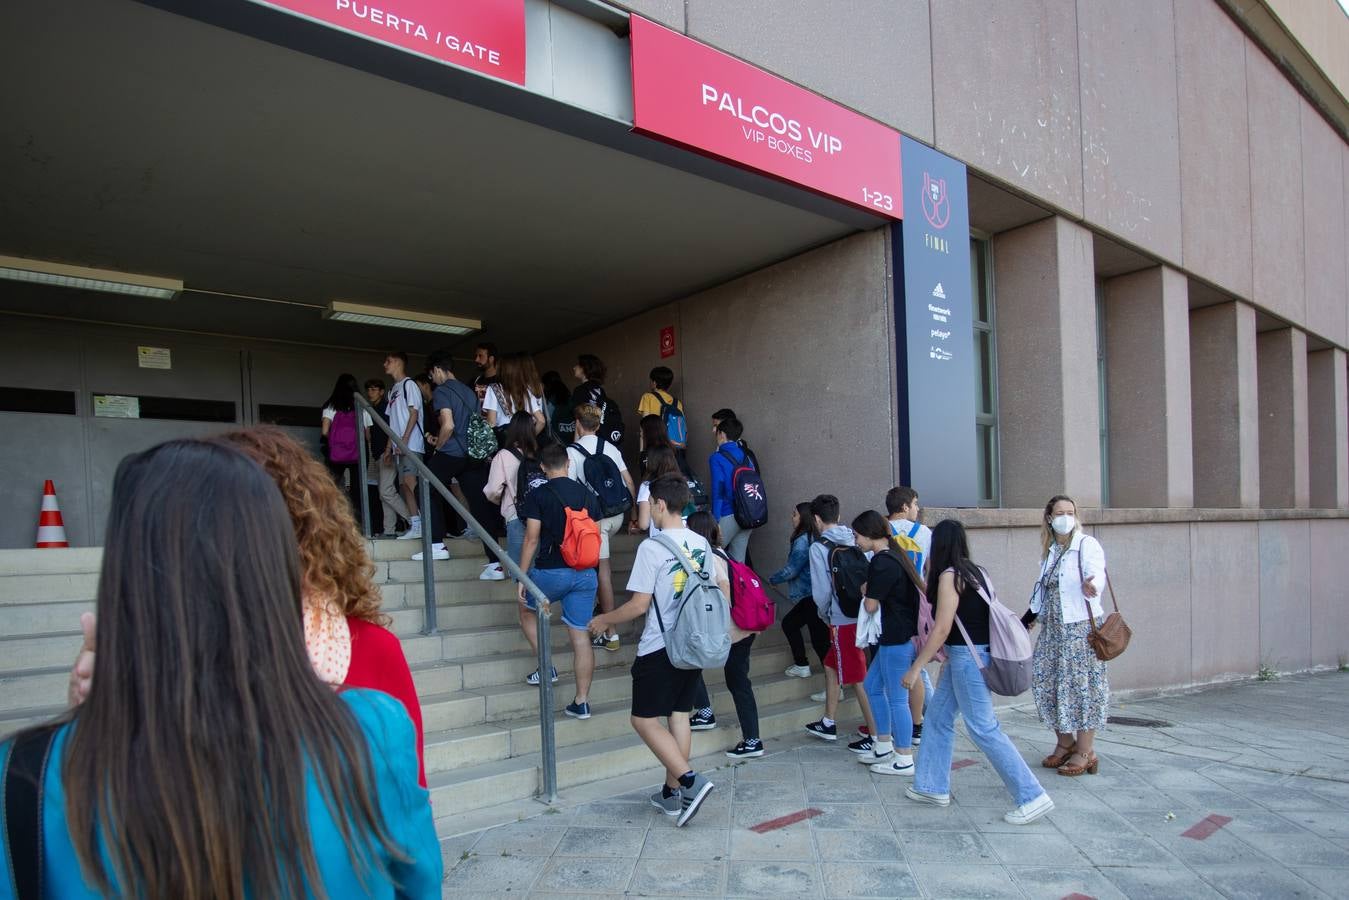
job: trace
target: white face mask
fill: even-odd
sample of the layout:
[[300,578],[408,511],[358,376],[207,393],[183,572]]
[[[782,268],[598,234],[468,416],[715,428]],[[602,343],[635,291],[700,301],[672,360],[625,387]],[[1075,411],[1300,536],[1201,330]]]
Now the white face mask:
[[1052,529],[1059,535],[1066,535],[1072,532],[1076,525],[1075,515],[1063,514],[1053,518],[1051,524]]

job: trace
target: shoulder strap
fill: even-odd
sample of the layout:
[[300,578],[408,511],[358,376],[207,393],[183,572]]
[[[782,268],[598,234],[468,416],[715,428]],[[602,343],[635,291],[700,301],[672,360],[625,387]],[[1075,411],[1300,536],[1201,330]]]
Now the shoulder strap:
[[[1079,576],[1081,582],[1085,584],[1085,576],[1083,568],[1081,546],[1089,539],[1095,541],[1093,537],[1084,534],[1082,540],[1079,544],[1078,556]],[[1106,568],[1105,575],[1107,588],[1111,598],[1114,612],[1119,613],[1117,599]],[[1090,613],[1089,598],[1087,601],[1088,613],[1087,617],[1091,631],[1097,631],[1094,618]],[[1098,597],[1100,596],[1098,588]]]
[[522,452],[515,448],[506,448],[506,452],[510,453],[522,465],[524,464],[525,458]]
[[570,506],[557,492],[550,482],[545,482],[543,487],[549,490],[549,491],[564,509],[565,510],[584,511],[584,509],[579,510],[575,507]]
[[744,466],[746,460],[737,460],[726,450],[719,448],[717,452],[731,463],[734,471],[734,469]]
[[[690,579],[696,578],[705,583],[709,581],[709,574],[697,568],[675,541],[663,532],[658,532],[652,539],[673,554]],[[658,603],[653,592],[651,606],[655,611],[658,624],[661,634],[665,636],[666,630]]]
[[921,523],[915,522],[912,529],[909,532],[907,536],[912,539],[916,539],[916,536],[919,531],[921,527]]
[[52,725],[26,732],[14,740],[6,763],[3,782],[4,804],[4,837],[6,852],[10,860],[16,896],[19,900],[39,900],[42,896],[43,844],[42,809],[42,789],[51,748],[59,726]]

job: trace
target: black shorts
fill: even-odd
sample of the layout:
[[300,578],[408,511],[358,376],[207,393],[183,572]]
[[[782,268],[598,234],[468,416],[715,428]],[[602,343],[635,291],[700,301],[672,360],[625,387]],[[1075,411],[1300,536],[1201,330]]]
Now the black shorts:
[[637,657],[634,662],[631,671],[633,681],[631,715],[640,718],[668,717],[673,712],[692,712],[700,671],[678,669],[672,665],[665,648]]

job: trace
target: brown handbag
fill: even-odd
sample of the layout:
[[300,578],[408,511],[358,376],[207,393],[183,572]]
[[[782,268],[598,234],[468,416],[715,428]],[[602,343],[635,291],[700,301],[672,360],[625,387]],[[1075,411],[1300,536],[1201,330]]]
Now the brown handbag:
[[[1114,608],[1098,627],[1095,622],[1088,602],[1087,607],[1090,630],[1088,641],[1098,659],[1105,661],[1111,660],[1122,654],[1130,642],[1132,631],[1119,612],[1116,596],[1107,570],[1105,574],[1107,586]],[[1082,567],[1082,555],[1079,548],[1079,574],[1085,584],[1085,579]]]

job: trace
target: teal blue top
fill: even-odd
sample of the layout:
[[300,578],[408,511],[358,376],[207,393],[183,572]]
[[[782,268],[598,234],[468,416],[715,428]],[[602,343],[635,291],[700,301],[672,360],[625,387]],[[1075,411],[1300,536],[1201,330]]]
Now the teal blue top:
[[[402,704],[385,694],[372,690],[348,689],[339,694],[351,709],[369,744],[380,810],[392,840],[411,861],[399,862],[378,851],[392,879],[367,874],[368,887],[363,888],[338,829],[312,775],[308,776],[307,791],[311,842],[325,890],[330,898],[440,898],[443,865],[428,794],[418,783],[418,759],[414,727]],[[65,821],[65,799],[60,764],[72,725],[67,724],[57,731],[43,786],[43,893],[50,898],[102,898],[84,878]],[[0,900],[16,896],[7,852],[0,859]],[[0,761],[8,757],[11,741],[0,744]]]

